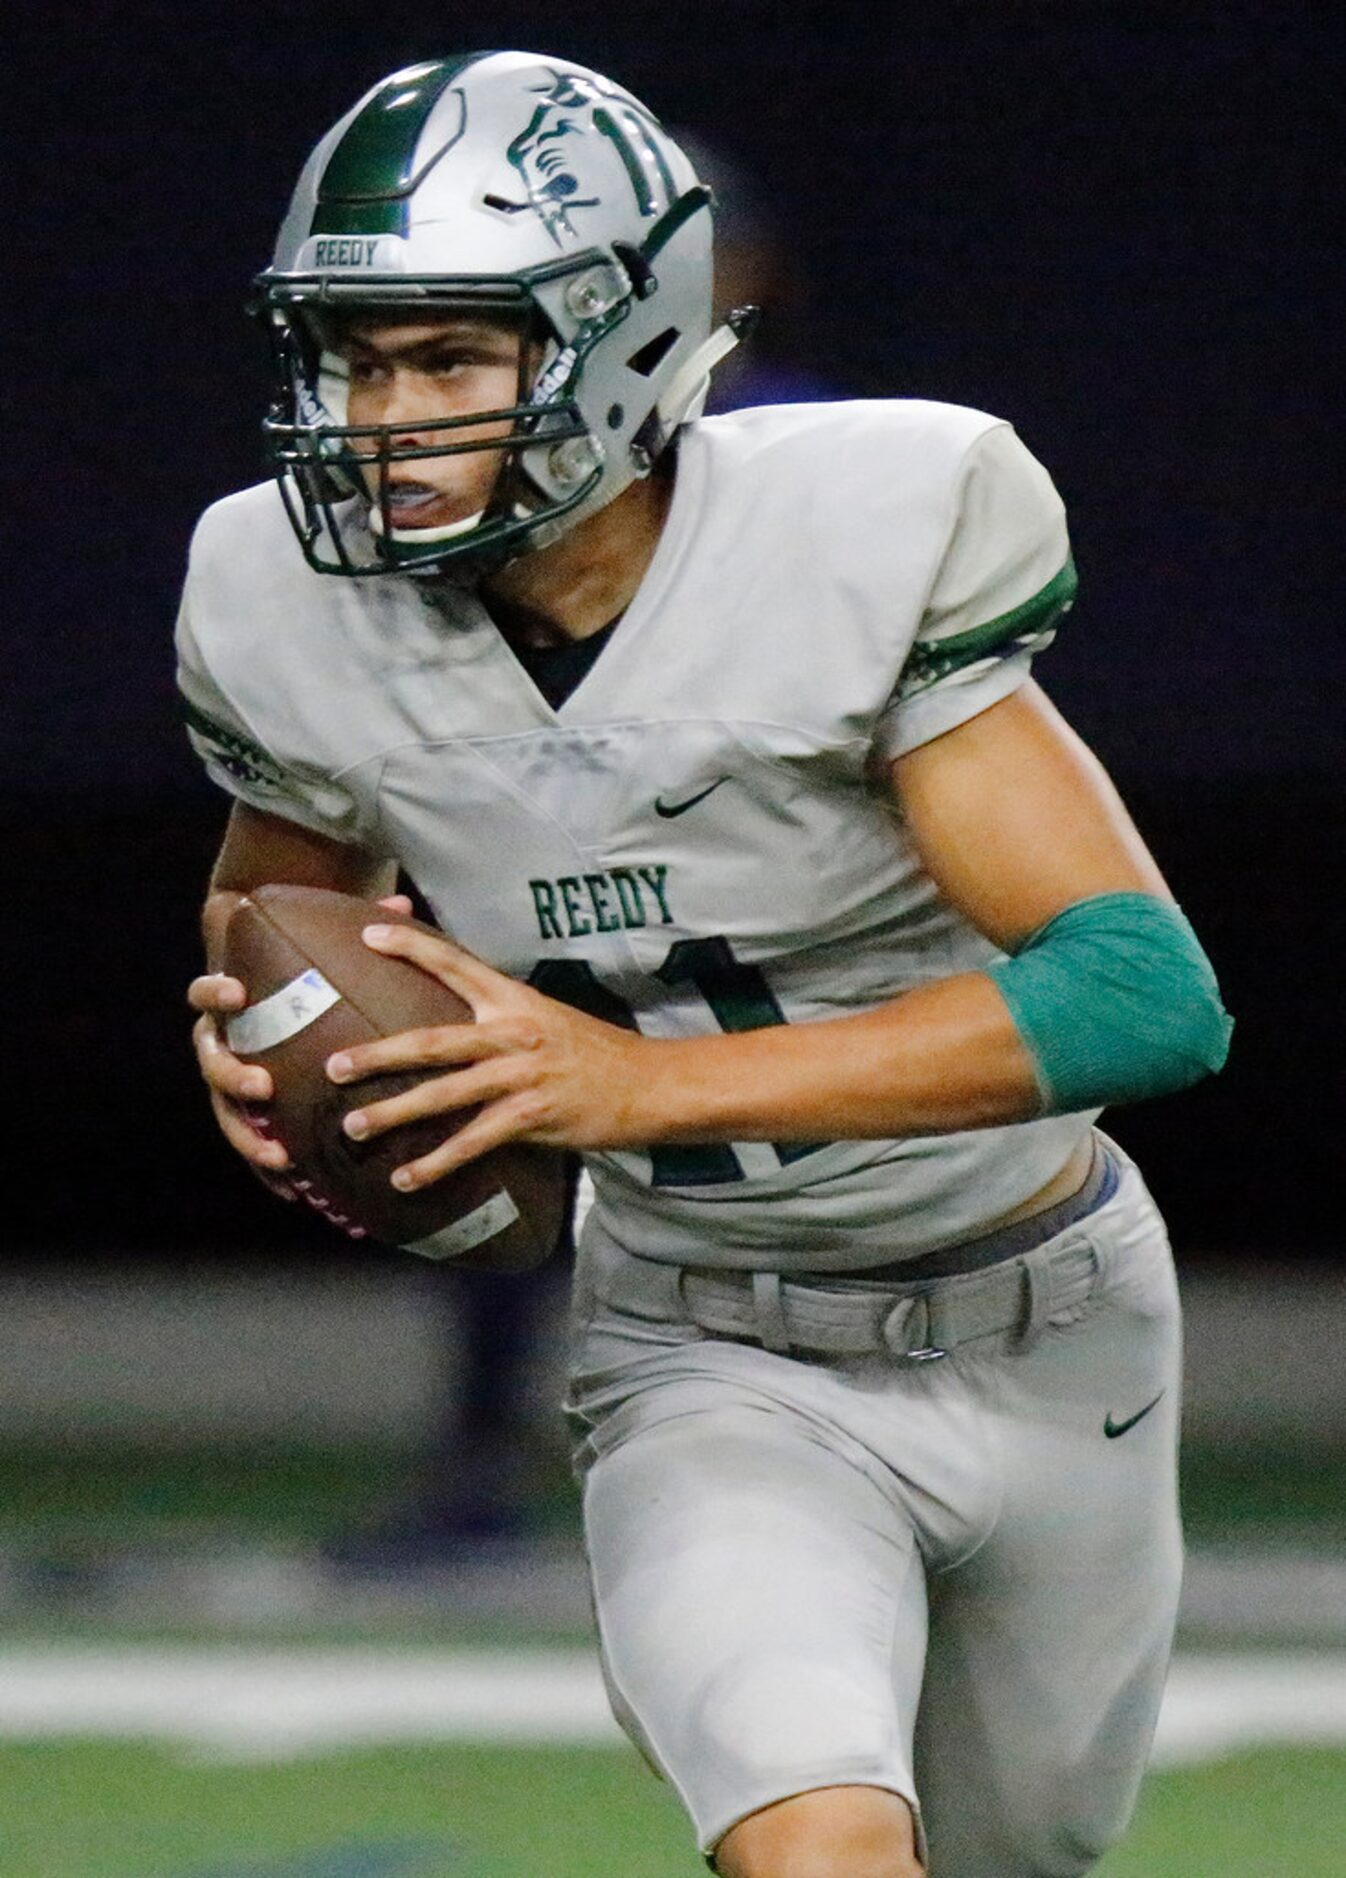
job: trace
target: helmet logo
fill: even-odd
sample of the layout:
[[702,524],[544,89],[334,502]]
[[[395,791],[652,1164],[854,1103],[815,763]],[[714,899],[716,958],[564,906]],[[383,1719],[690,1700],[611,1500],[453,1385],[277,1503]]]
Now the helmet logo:
[[507,158],[523,181],[529,202],[558,248],[578,235],[571,217],[575,210],[600,207],[599,196],[579,197],[580,185],[570,166],[566,141],[597,132],[614,146],[625,170],[642,216],[653,216],[671,204],[677,191],[657,139],[650,134],[658,125],[631,101],[607,97],[586,77],[577,73],[553,73],[551,85],[536,88],[542,100],[535,108],[527,125],[508,147]]
[[598,206],[599,197],[577,198],[578,180],[569,170],[564,141],[581,133],[588,126],[567,112],[581,112],[589,121],[599,100],[591,87],[576,75],[556,74],[552,86],[542,89],[542,101],[536,107],[527,126],[508,147],[507,158],[523,180],[529,201],[559,249],[564,235],[573,239],[577,233],[569,216],[573,210]]

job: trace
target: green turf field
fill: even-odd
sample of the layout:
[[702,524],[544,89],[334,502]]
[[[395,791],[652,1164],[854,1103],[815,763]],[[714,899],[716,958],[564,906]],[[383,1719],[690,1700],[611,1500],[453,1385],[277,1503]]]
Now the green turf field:
[[[178,1450],[110,1446],[0,1449],[0,1536],[77,1551],[126,1543],[214,1544],[223,1536],[277,1544],[306,1543],[367,1517],[414,1486],[416,1459],[404,1451],[373,1448],[338,1451],[258,1445],[248,1449],[201,1444]],[[1183,1467],[1184,1514],[1190,1542],[1346,1548],[1346,1449],[1247,1443],[1226,1448],[1187,1444]],[[537,1455],[533,1482],[533,1526],[541,1533],[578,1529],[578,1507],[566,1467],[555,1452]]]
[[1346,1753],[1299,1751],[1241,1755],[1205,1767],[1153,1776],[1143,1796],[1139,1815],[1126,1841],[1096,1868],[1097,1878],[1340,1878],[1346,1861]]
[[[179,1758],[135,1746],[52,1743],[0,1748],[0,1878],[693,1878],[703,1871],[675,1802],[631,1755],[619,1750],[402,1749],[257,1768],[184,1764]],[[1097,1868],[1101,1878],[1340,1878],[1346,1835],[1346,1754],[1269,1752],[1152,1778],[1130,1839]]]
[[[0,1878],[695,1878],[704,1871],[677,1803],[627,1749],[413,1745],[253,1764],[191,1758],[191,1749],[123,1741],[18,1740],[0,1741]],[[232,1545],[286,1553],[368,1519],[413,1484],[415,1462],[407,1455],[208,1449],[171,1453],[53,1450],[0,1453],[0,1560],[29,1591],[8,1601],[0,1644],[204,1635],[212,1647],[264,1633],[266,1643],[320,1639],[426,1649],[452,1643],[587,1643],[587,1625],[561,1631],[515,1612],[499,1627],[420,1607],[363,1613],[358,1624],[321,1612],[205,1617],[188,1603],[175,1619],[151,1595],[142,1614],[120,1607],[112,1622],[87,1589],[98,1569],[125,1555],[210,1560]],[[1346,1750],[1270,1749],[1152,1776],[1130,1837],[1097,1868],[1100,1878],[1339,1878],[1346,1865]],[[1197,1544],[1338,1553],[1346,1541],[1346,1462],[1340,1454],[1243,1450],[1188,1454],[1185,1487],[1189,1532]],[[534,1528],[545,1539],[575,1532],[575,1496],[555,1455],[539,1457]]]

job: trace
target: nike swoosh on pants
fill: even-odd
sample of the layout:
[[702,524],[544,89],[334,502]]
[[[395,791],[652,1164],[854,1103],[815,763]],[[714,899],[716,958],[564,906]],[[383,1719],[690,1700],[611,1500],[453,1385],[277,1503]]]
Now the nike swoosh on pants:
[[1114,1439],[1123,1435],[1135,1426],[1158,1404],[1166,1391],[1161,1390],[1158,1395],[1131,1417],[1119,1423],[1114,1421],[1110,1411],[1105,1419],[1104,1432],[1107,1438]]

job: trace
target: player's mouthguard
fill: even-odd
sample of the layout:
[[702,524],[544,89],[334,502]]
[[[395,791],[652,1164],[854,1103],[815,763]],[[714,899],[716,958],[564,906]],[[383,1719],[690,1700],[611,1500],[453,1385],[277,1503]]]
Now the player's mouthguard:
[[426,483],[403,480],[388,483],[384,497],[384,502],[389,510],[395,513],[425,505],[442,498],[444,492]]

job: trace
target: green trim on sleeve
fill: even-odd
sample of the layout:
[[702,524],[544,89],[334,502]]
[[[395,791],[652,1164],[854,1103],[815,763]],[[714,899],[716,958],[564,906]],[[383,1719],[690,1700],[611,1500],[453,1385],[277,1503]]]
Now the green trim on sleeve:
[[913,646],[903,671],[904,686],[929,684],[965,667],[1007,649],[1011,644],[1039,640],[1053,629],[1074,602],[1079,584],[1073,558],[1068,557],[1062,568],[1040,591],[1008,612],[957,635]]
[[269,791],[283,789],[285,782],[284,771],[267,752],[243,734],[211,718],[184,695],[180,694],[185,721],[199,747],[239,782]]
[[1139,892],[1092,896],[1068,907],[1028,938],[1013,957],[987,967],[1035,1064],[1046,1114],[1064,1114],[1176,1092],[1219,1070],[1227,1059],[1232,1022],[1224,1010],[1214,972],[1187,919],[1175,904]]

